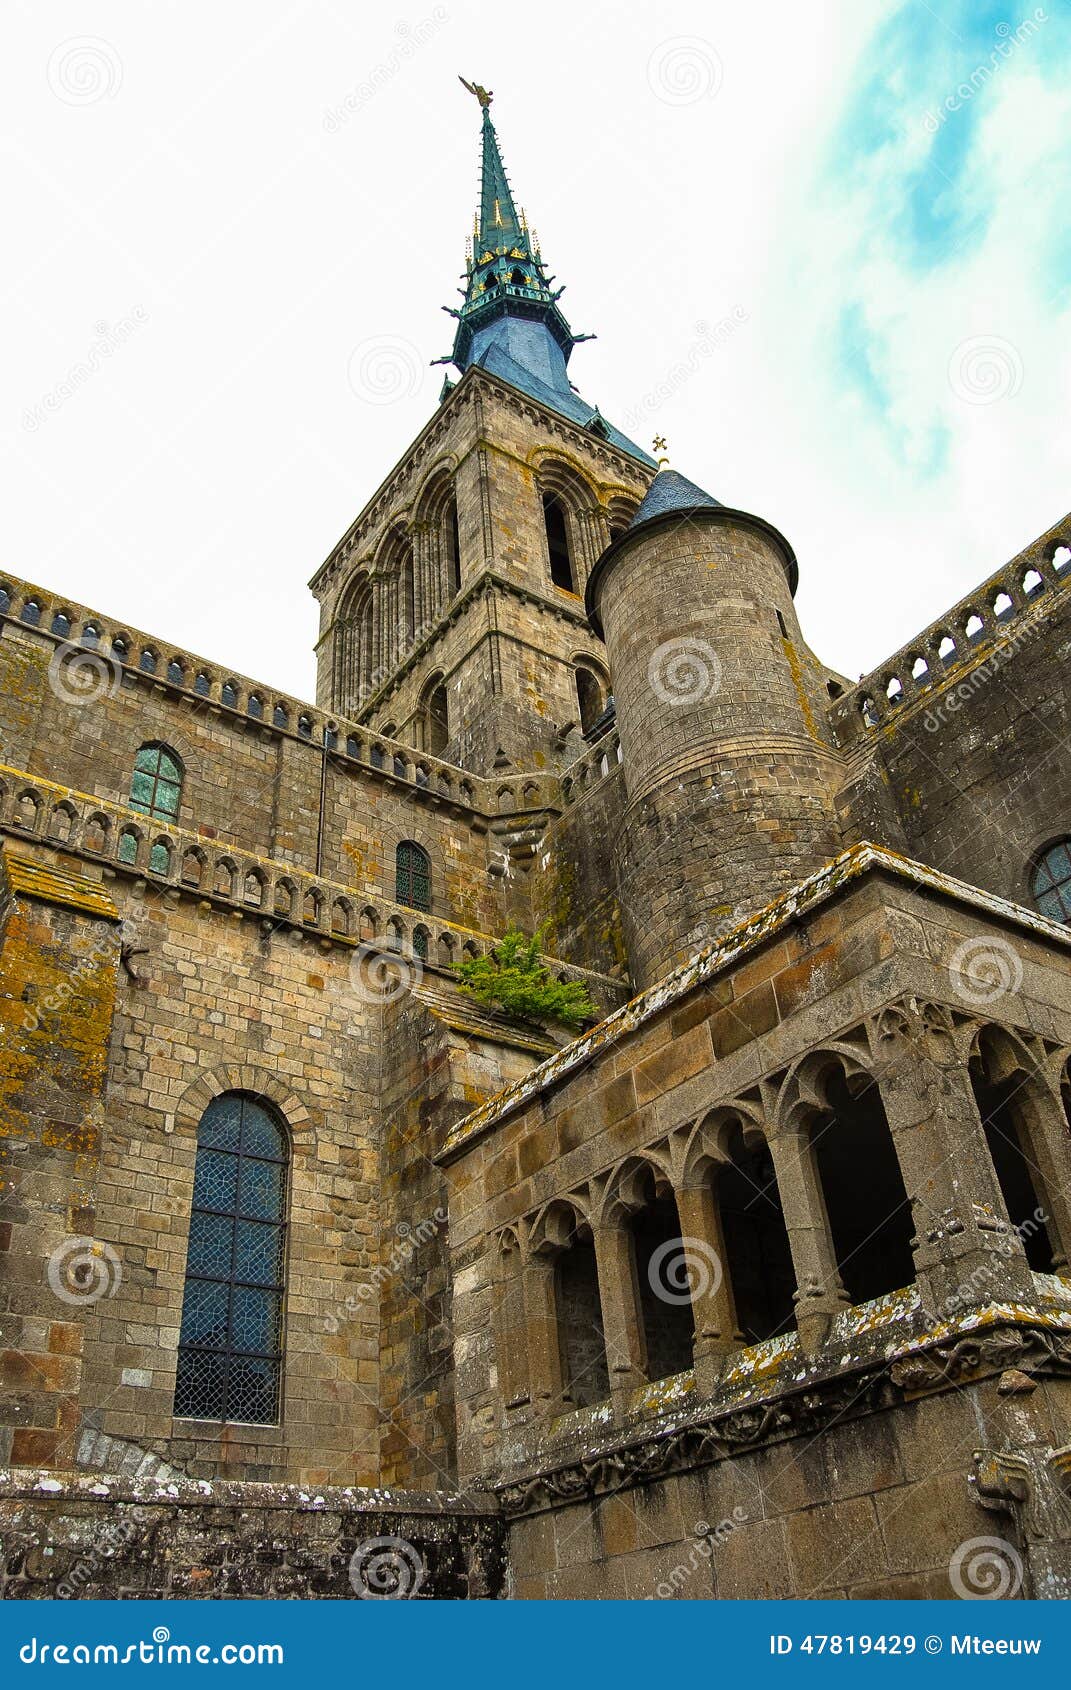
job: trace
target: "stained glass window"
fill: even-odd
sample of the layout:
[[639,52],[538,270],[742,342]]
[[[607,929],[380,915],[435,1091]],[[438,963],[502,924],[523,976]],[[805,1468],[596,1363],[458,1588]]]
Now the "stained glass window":
[[1053,920],[1064,923],[1071,923],[1071,840],[1062,840],[1049,848],[1039,860],[1034,873],[1032,891],[1039,913]]
[[[130,807],[144,815],[173,824],[177,821],[182,787],[182,768],[174,754],[160,744],[146,744],[140,748],[136,756],[129,800]],[[158,844],[151,849],[149,867],[153,872],[166,873],[171,862],[166,845]],[[126,835],[120,842],[119,861],[132,863],[136,856],[137,843],[134,835]]]
[[398,845],[396,855],[396,901],[418,910],[429,912],[431,889],[430,860],[426,851],[416,843],[404,840]]
[[265,1424],[278,1422],[280,1405],[287,1151],[285,1132],[265,1105],[244,1093],[229,1093],[212,1100],[199,1127],[174,1409],[176,1417]]

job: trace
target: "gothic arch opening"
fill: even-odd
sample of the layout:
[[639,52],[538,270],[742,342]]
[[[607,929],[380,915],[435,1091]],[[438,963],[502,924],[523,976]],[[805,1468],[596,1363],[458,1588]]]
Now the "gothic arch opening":
[[635,1265],[639,1315],[642,1323],[647,1377],[652,1381],[672,1377],[693,1367],[694,1320],[687,1258],[676,1201],[669,1183],[657,1177],[649,1167],[637,1179],[633,1190],[641,1205],[632,1212],[629,1221]]
[[577,1216],[567,1239],[554,1258],[554,1290],[563,1398],[574,1407],[582,1408],[604,1401],[611,1395],[596,1258],[590,1226]]
[[840,1062],[832,1062],[822,1078],[827,1107],[813,1113],[808,1128],[809,1144],[823,1194],[833,1248],[842,1283],[852,1304],[864,1303],[914,1282],[912,1212],[877,1084],[867,1075],[848,1077]]
[[577,662],[575,666],[575,680],[580,720],[581,732],[586,735],[596,724],[606,708],[608,692],[605,682],[593,666],[583,662]]
[[576,592],[571,542],[566,513],[559,499],[554,494],[543,494],[542,503],[551,579],[554,585],[572,593]]
[[425,687],[420,705],[421,749],[433,756],[442,757],[449,742],[449,701],[444,676],[437,674],[431,678]]
[[747,1343],[759,1343],[794,1329],[796,1280],[778,1186],[769,1147],[761,1138],[747,1140],[739,1122],[728,1140],[729,1162],[717,1167],[715,1185],[725,1256],[724,1265],[732,1294],[738,1329]]
[[1039,1118],[1040,1111],[1054,1106],[1043,1094],[1024,1057],[1019,1057],[1012,1043],[993,1029],[981,1032],[970,1061],[970,1077],[990,1155],[1011,1224],[1018,1230],[1029,1266],[1035,1271],[1050,1273],[1066,1263],[1066,1251],[1055,1227],[1044,1169],[1045,1153]]

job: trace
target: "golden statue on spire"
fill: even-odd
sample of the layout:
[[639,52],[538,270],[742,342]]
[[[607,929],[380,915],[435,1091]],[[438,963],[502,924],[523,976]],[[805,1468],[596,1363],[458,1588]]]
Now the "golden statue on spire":
[[459,80],[466,89],[477,98],[481,108],[485,109],[489,107],[493,98],[493,91],[488,90],[476,83],[471,83],[459,74]]

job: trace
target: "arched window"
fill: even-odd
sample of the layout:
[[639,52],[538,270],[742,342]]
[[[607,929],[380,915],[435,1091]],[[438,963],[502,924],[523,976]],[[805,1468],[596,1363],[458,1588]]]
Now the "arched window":
[[[136,754],[129,801],[130,807],[144,815],[173,824],[177,822],[182,785],[182,767],[176,755],[166,746],[156,743],[146,743]],[[156,872],[167,872],[168,863],[166,847],[157,845],[150,854],[150,869]],[[119,861],[133,863],[136,853],[136,837],[129,835],[120,841]]]
[[1071,839],[1062,839],[1049,847],[1037,861],[1032,880],[1032,892],[1039,914],[1062,923],[1071,923]]
[[422,847],[411,841],[403,841],[398,845],[396,853],[396,901],[418,910],[426,912],[430,910],[431,886],[431,872],[429,855]]
[[603,688],[597,675],[591,669],[578,664],[575,671],[577,695],[582,733],[588,733],[602,714],[605,707],[605,700]]
[[550,494],[545,494],[542,502],[549,557],[551,579],[554,584],[570,592],[575,592],[573,569],[567,522],[565,512],[557,498]]
[[461,586],[459,521],[456,497],[451,497],[446,512],[444,528],[444,540],[446,557],[448,593],[456,595]]
[[176,1417],[230,1422],[273,1423],[279,1419],[284,1279],[284,1244],[288,1149],[285,1131],[265,1105],[248,1094],[234,1092],[213,1099],[199,1125],[174,1407]]
[[425,690],[422,705],[423,749],[433,756],[442,756],[449,741],[448,716],[448,696],[445,684],[441,676],[433,679]]

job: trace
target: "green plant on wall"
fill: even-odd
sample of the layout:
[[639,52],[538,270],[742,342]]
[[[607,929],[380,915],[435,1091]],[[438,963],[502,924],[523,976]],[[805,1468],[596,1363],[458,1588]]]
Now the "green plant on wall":
[[598,1016],[599,1011],[581,982],[555,980],[541,958],[541,946],[549,923],[544,923],[531,937],[511,924],[503,937],[488,955],[465,959],[454,965],[462,990],[482,1004],[533,1022],[553,1021],[575,1028]]

